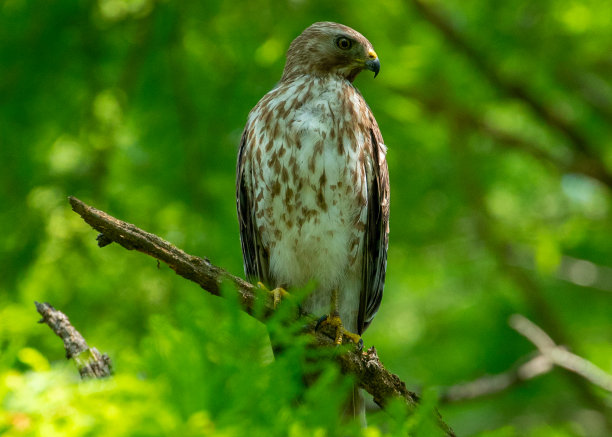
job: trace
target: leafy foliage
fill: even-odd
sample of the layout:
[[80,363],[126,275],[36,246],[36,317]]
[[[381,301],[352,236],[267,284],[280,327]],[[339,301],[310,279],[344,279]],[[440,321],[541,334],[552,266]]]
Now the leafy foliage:
[[[610,395],[560,369],[494,396],[437,406],[437,393],[452,385],[509,369],[534,349],[507,326],[507,318],[521,312],[539,324],[556,340],[608,372],[612,371],[612,269],[612,147],[612,25],[605,0],[488,1],[390,0],[380,1],[205,1],[101,0],[94,2],[50,2],[10,0],[0,4],[0,160],[0,228],[0,432],[9,435],[347,435],[433,435],[428,413],[436,405],[459,435],[600,436],[612,434]],[[306,391],[302,382],[303,359],[310,352],[298,341],[273,362],[264,326],[239,313],[233,304],[204,294],[152,260],[116,247],[96,248],[93,234],[68,207],[66,197],[71,194],[237,273],[242,271],[234,197],[234,170],[238,141],[248,112],[281,75],[285,47],[304,27],[318,20],[340,21],[366,34],[381,58],[382,71],[375,81],[364,72],[356,82],[376,116],[387,144],[392,189],[391,230],[387,286],[379,314],[363,340],[377,346],[383,362],[412,388],[425,387],[423,412],[406,418],[402,412],[370,414],[367,430],[340,423],[337,411],[348,383],[333,366],[324,368],[320,382]],[[58,340],[36,322],[33,300],[48,301],[66,313],[91,344],[112,356],[117,371],[112,380],[81,383],[65,360]]]

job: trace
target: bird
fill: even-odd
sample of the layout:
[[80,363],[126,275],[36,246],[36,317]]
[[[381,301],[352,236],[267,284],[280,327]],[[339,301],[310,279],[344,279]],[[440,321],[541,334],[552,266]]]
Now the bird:
[[356,343],[377,314],[382,298],[386,272],[389,228],[389,177],[386,159],[387,148],[372,112],[353,82],[361,71],[368,70],[378,76],[380,61],[372,45],[362,34],[347,26],[332,22],[316,22],[305,29],[289,46],[281,79],[250,111],[241,139],[238,154],[236,186],[236,201],[245,273],[249,280],[261,283],[268,290],[292,290],[314,282],[315,287],[301,304],[302,310],[315,315],[324,315],[323,320],[336,328],[336,344],[346,338]]

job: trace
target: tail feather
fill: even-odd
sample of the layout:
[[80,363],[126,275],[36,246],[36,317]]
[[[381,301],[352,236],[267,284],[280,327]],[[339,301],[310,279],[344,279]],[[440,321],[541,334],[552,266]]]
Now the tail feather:
[[367,425],[365,406],[365,399],[363,394],[357,385],[354,385],[352,391],[351,395],[346,405],[344,410],[344,414],[346,419],[356,419],[361,425],[364,429]]

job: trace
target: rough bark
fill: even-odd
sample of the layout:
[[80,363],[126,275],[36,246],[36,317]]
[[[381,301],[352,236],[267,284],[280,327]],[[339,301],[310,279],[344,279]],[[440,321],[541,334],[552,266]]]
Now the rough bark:
[[100,378],[110,376],[112,371],[110,358],[106,354],[102,354],[94,347],[90,348],[81,334],[74,328],[65,314],[46,303],[41,303],[35,302],[36,308],[42,317],[39,323],[44,323],[48,325],[56,335],[60,337],[64,343],[67,359],[74,359],[80,374],[83,379],[90,378]]
[[[195,283],[211,294],[219,296],[222,285],[226,284],[235,291],[244,311],[263,322],[274,309],[274,301],[271,293],[255,286],[217,266],[213,265],[209,260],[190,255],[166,241],[133,225],[117,219],[104,212],[90,206],[75,197],[69,197],[72,209],[82,217],[92,228],[101,233],[98,237],[98,244],[102,247],[114,242],[129,250],[137,250],[164,262],[178,274]],[[396,375],[388,371],[379,359],[375,348],[371,348],[365,352],[353,346],[345,352],[337,355],[337,360],[343,372],[354,375],[360,387],[372,395],[376,403],[383,407],[392,399],[402,399],[410,411],[414,410],[419,400],[418,395],[408,390],[404,382]],[[305,315],[309,321],[307,329],[314,337],[316,344],[333,346],[335,333],[324,328],[314,331],[315,322],[313,316]],[[455,436],[453,431],[436,412],[439,426],[446,435]],[[254,311],[260,299],[267,311]]]

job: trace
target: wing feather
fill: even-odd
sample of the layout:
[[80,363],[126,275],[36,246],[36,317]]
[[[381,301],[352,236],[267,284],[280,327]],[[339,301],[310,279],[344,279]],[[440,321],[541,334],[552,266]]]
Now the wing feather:
[[371,151],[370,161],[371,165],[371,172],[366,171],[368,189],[367,216],[363,248],[362,286],[358,317],[358,333],[362,334],[371,322],[379,308],[382,298],[386,272],[389,225],[389,175],[385,155],[386,151],[379,128],[371,113],[369,115],[371,125],[370,129]]
[[247,126],[242,136],[239,152],[237,166],[237,175],[236,190],[237,208],[240,231],[240,237],[243,256],[244,268],[247,279],[253,282],[260,281],[269,286],[269,254],[262,244],[260,232],[257,228],[254,215],[255,211],[253,187],[253,178],[251,168],[247,161],[249,150]]

